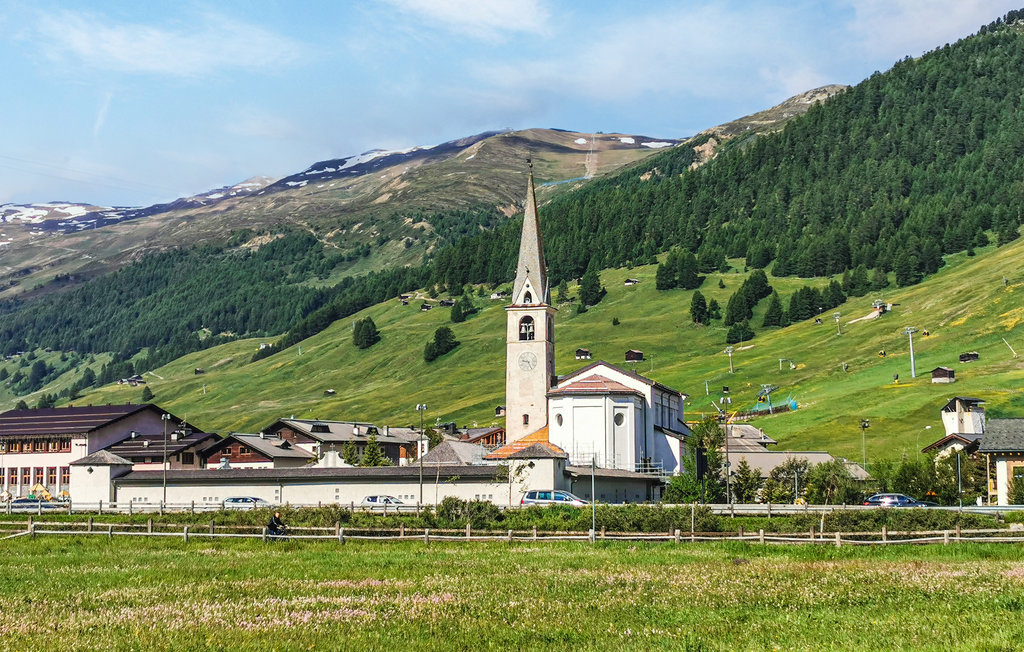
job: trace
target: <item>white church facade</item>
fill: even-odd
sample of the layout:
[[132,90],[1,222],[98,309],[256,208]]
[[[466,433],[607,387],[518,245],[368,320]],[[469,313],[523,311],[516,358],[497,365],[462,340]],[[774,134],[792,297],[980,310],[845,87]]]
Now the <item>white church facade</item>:
[[512,302],[507,308],[506,347],[506,440],[510,444],[527,437],[529,441],[544,440],[566,452],[570,465],[595,465],[601,468],[644,473],[664,474],[681,471],[687,427],[683,423],[685,394],[640,375],[599,360],[563,377],[556,377],[554,367],[554,308],[551,304],[531,167]]

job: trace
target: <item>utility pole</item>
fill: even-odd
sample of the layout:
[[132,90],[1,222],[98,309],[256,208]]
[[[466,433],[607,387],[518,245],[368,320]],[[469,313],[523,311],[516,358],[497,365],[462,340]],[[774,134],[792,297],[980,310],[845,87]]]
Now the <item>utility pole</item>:
[[917,329],[913,327],[905,327],[904,334],[908,335],[909,341],[910,354],[911,374],[912,378],[916,378],[916,369],[913,345],[913,333],[917,332]]
[[725,348],[725,352],[729,357],[729,372],[734,374],[733,359],[734,346],[729,346]]
[[866,440],[865,433],[866,429],[870,427],[870,420],[862,417],[860,427],[862,431],[862,468],[866,469]]
[[418,443],[419,473],[419,502],[422,506],[424,498],[423,493],[424,489],[423,480],[423,457],[426,453],[424,441],[423,412],[427,409],[427,404],[417,404],[416,409],[419,413],[420,419],[420,435]]
[[167,425],[171,415],[165,412],[161,415],[161,419],[163,422],[163,454],[162,477],[162,501],[164,505],[166,505],[167,499],[167,475],[168,453],[168,440]]

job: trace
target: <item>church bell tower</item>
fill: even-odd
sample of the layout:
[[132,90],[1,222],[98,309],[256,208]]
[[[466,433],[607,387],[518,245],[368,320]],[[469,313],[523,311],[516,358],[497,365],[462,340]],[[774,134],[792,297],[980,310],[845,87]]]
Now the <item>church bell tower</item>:
[[506,352],[506,442],[511,443],[546,426],[548,421],[547,393],[554,383],[554,308],[549,304],[550,296],[536,203],[532,162],[530,168],[518,261],[511,305],[507,306]]

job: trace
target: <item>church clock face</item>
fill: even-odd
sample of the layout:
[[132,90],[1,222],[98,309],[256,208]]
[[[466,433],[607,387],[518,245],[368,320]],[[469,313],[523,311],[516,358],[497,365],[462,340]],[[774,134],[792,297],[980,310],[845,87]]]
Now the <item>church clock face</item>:
[[537,367],[538,361],[537,356],[531,352],[523,352],[518,359],[518,364],[521,369],[527,371],[532,370]]

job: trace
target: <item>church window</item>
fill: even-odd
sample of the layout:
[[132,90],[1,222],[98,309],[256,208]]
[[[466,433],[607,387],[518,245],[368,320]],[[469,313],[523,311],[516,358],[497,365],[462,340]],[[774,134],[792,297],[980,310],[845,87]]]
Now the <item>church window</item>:
[[527,414],[523,414],[523,423],[524,427],[529,425],[529,415]]
[[527,304],[532,304],[533,302],[532,295],[528,290],[524,295],[524,303]]
[[533,318],[529,316],[524,316],[519,323],[519,341],[531,341],[535,339],[535,326]]

